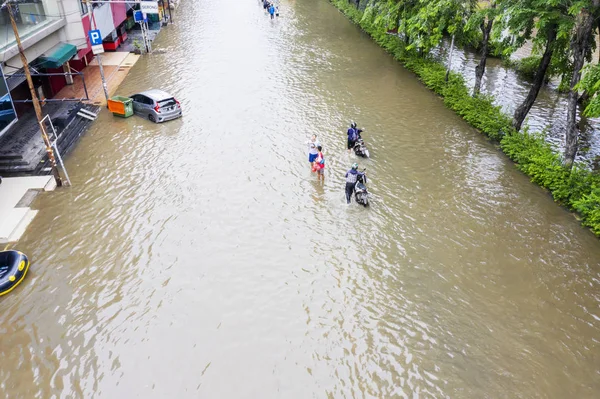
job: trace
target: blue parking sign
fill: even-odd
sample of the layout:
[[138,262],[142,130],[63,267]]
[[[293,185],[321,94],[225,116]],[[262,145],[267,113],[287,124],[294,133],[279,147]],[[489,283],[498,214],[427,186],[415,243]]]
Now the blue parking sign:
[[102,37],[100,31],[101,30],[90,30],[88,33],[89,38],[92,46],[101,45],[102,45]]

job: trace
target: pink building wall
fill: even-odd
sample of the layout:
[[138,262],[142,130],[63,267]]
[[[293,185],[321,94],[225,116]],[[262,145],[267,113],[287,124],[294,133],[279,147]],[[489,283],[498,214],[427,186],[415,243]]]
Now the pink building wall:
[[125,2],[121,4],[117,3],[112,3],[110,4],[112,11],[113,19],[115,28],[119,26],[121,24],[127,19],[127,14],[126,16],[127,10]]

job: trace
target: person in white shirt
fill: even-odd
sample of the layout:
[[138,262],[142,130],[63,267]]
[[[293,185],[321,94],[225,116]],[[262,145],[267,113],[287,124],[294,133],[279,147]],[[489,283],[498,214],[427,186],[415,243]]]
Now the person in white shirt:
[[314,165],[314,163],[318,155],[318,146],[320,145],[317,139],[317,135],[313,134],[310,141],[307,142],[308,148],[308,160],[310,164],[312,169]]

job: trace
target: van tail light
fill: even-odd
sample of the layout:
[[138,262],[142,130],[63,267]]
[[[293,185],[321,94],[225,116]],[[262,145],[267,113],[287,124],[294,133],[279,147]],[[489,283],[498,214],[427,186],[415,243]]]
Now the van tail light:
[[157,103],[156,106],[155,105],[154,109],[158,114],[160,111],[160,107]]
[[176,103],[178,108],[181,108],[180,102],[176,99],[174,99]]

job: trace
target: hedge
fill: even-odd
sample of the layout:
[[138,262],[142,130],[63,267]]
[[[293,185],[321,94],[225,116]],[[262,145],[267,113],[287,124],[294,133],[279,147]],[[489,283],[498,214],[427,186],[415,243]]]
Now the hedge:
[[451,72],[447,83],[445,79],[446,73],[445,66],[430,58],[420,56],[414,51],[405,50],[405,45],[397,35],[390,35],[382,28],[375,25],[371,19],[345,0],[329,0],[332,4],[342,11],[352,22],[360,26],[378,44],[411,71],[429,88],[442,97],[446,106],[454,111],[467,122],[493,140],[500,143],[500,147],[509,158],[514,161],[519,169],[531,178],[531,181],[548,190],[556,202],[571,210],[579,213],[582,224],[590,228],[600,238],[600,175],[592,172],[582,165],[576,165],[570,170],[563,166],[561,157],[539,133],[531,133],[527,131],[517,132],[511,126],[512,118],[502,112],[501,107],[494,105],[493,97],[481,95],[472,97],[463,77],[457,73]]

